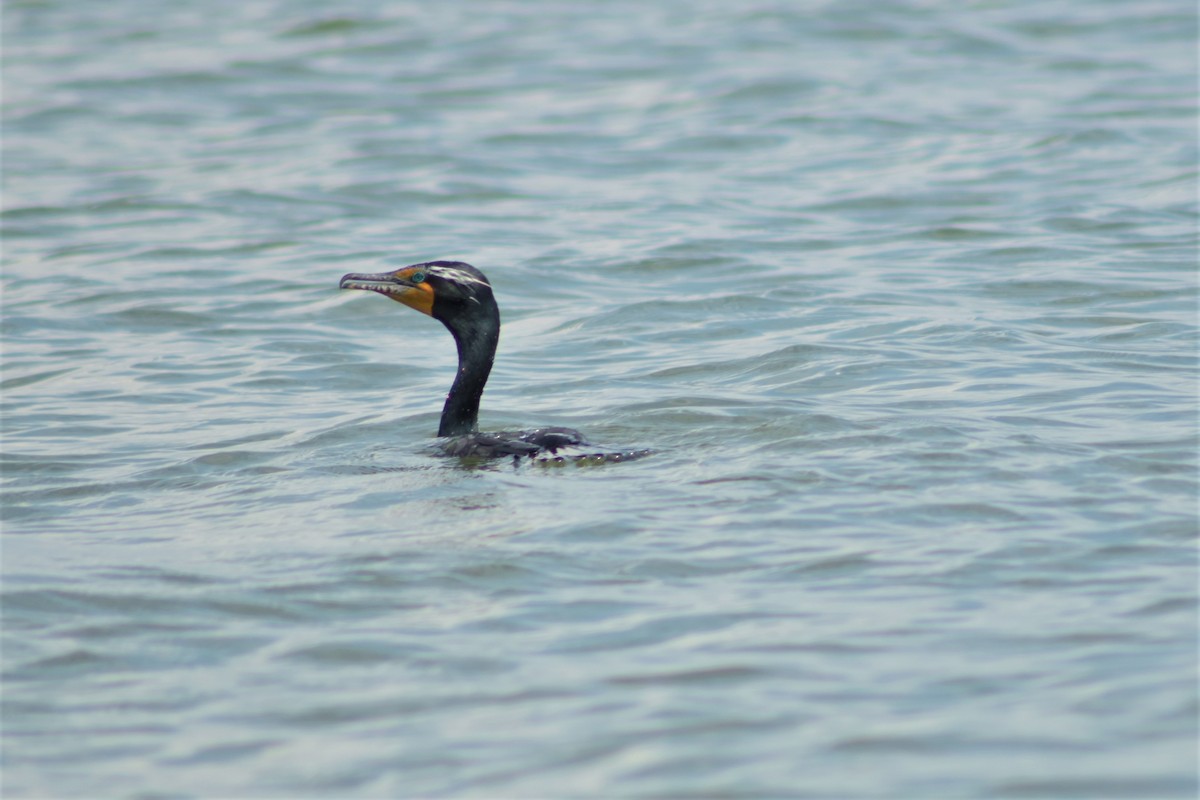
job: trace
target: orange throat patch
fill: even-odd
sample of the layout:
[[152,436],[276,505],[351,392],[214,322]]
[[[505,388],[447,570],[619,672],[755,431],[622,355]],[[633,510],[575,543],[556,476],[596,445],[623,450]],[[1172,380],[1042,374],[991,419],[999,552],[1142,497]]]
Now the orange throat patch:
[[427,281],[411,287],[402,292],[390,296],[394,299],[410,307],[432,317],[432,311],[434,300],[434,289]]

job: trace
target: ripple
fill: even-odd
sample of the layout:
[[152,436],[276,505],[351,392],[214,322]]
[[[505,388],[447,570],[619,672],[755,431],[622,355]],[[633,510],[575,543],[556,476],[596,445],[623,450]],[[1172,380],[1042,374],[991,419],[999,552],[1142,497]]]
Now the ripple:
[[[6,18],[3,330],[4,634],[6,794],[168,796],[195,784],[214,796],[762,796],[1195,795],[1196,235],[1192,21],[1171,5],[937,8],[911,3],[818,7],[556,2],[332,12],[311,2],[136,8],[118,4],[19,3]],[[560,423],[656,456],[597,469],[536,469],[435,457],[438,413],[457,363],[454,343],[437,323],[378,296],[339,296],[336,277],[437,258],[467,259],[491,276],[506,322],[480,421],[495,429]]]

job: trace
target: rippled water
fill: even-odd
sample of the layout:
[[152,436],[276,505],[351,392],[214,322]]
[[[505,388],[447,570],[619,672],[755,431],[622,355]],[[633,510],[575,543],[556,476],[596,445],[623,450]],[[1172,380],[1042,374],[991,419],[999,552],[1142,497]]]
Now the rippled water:
[[[4,10],[3,726],[5,796],[430,796],[1193,797],[1197,790],[1197,533],[1196,20],[1194,3],[721,3],[319,4],[305,0],[144,4],[11,0]],[[455,352],[442,327],[381,297],[336,291],[338,276],[438,258],[466,259],[490,274],[506,323],[482,417],[488,428],[568,424],[603,442],[658,451],[645,461],[585,468],[465,464],[429,453]]]

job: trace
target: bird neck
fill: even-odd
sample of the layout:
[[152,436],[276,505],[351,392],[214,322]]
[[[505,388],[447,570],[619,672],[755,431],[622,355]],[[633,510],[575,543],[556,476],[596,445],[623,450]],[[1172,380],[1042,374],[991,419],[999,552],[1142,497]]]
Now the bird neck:
[[445,401],[438,433],[439,437],[456,436],[476,432],[480,400],[491,370],[498,341],[500,325],[498,309],[492,304],[491,308],[478,309],[477,316],[447,325],[455,340],[458,352],[458,371]]

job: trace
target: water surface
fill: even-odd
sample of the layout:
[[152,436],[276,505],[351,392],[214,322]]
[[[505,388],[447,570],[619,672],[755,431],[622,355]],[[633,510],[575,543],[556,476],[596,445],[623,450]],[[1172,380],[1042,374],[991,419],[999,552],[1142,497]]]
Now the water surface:
[[[376,797],[421,796],[1194,797],[1197,790],[1196,9],[1182,2],[798,3],[316,4],[308,0],[142,5],[13,0],[4,14],[3,791],[9,797]],[[339,276],[438,258],[469,260],[493,279],[506,325],[481,417],[488,428],[568,424],[607,444],[656,450],[644,461],[587,468],[465,464],[430,454],[442,398],[455,369],[453,344],[441,326],[381,297],[336,291]]]

